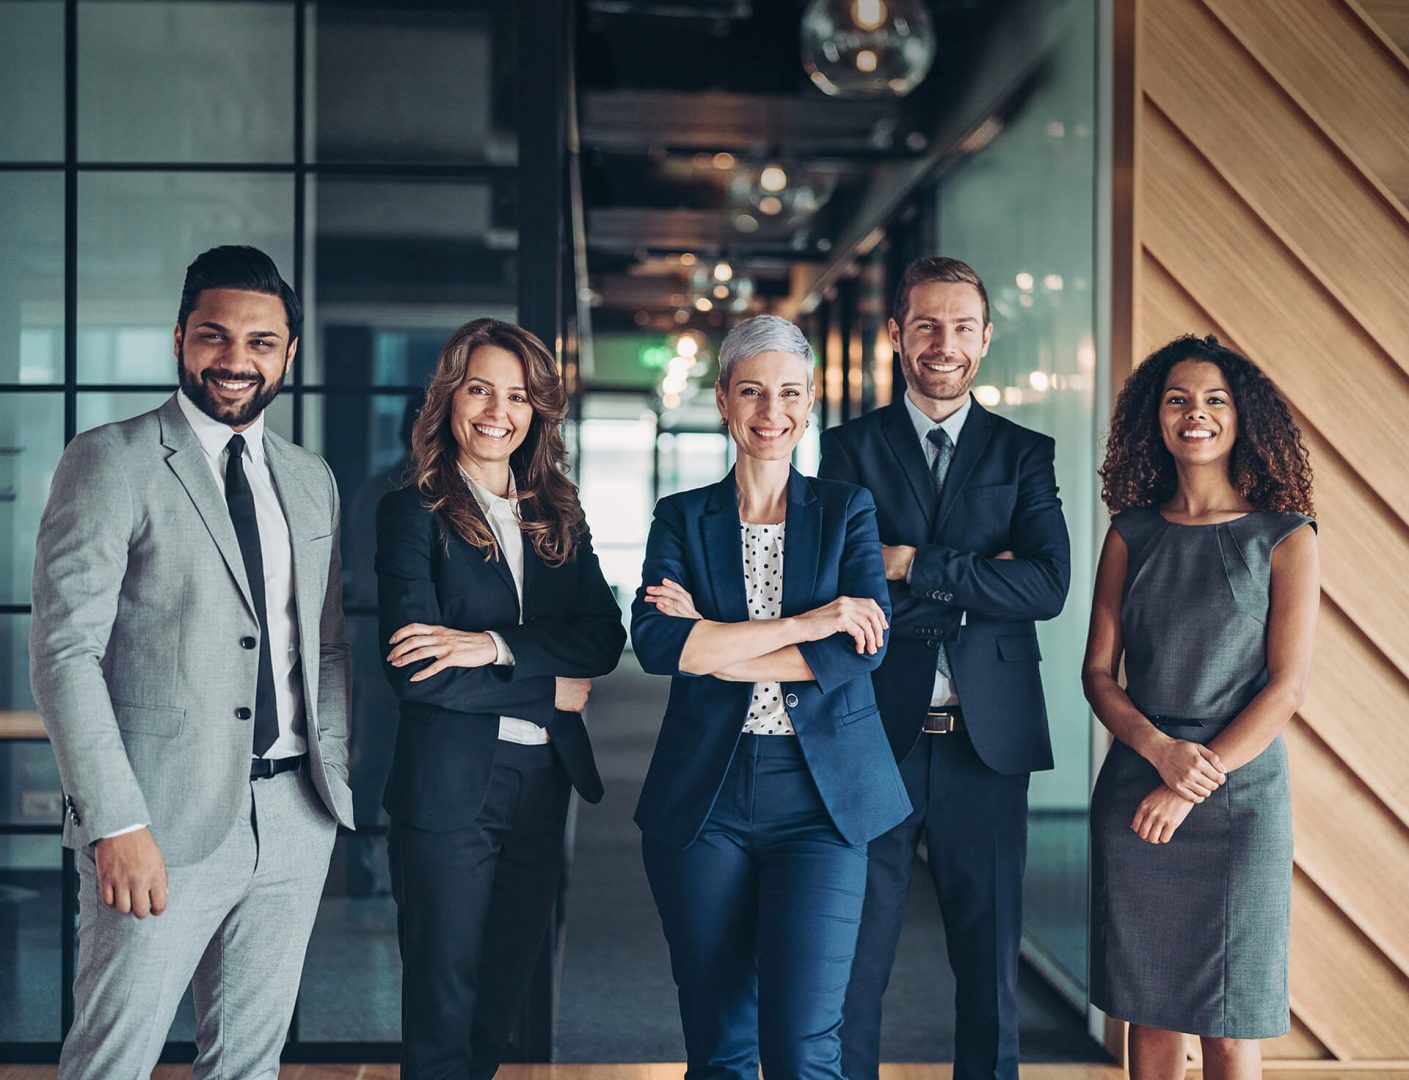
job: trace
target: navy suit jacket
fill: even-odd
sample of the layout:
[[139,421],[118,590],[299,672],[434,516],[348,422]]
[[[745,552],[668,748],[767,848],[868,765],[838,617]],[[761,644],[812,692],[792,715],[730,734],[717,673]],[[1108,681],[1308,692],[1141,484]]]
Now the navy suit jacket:
[[515,716],[543,726],[576,791],[588,802],[598,802],[604,792],[582,715],[555,709],[556,677],[596,678],[614,670],[626,641],[619,608],[603,576],[587,534],[581,538],[573,560],[559,567],[547,566],[525,539],[522,623],[515,584],[502,557],[486,562],[483,552],[462,540],[439,515],[426,511],[415,488],[404,488],[383,496],[377,509],[377,564],[380,635],[384,644],[399,627],[415,621],[469,631],[495,630],[514,654],[515,665],[448,669],[426,680],[412,683],[409,677],[431,661],[396,668],[384,662],[384,671],[401,703],[397,742],[384,800],[385,810],[400,822],[432,832],[468,827],[484,804],[498,742],[499,716]]
[[[647,672],[672,676],[670,697],[635,817],[644,834],[680,848],[690,845],[707,819],[731,762],[746,719],[753,684],[689,674],[678,663],[694,620],[665,615],[644,599],[644,588],[669,577],[689,591],[702,618],[724,622],[748,621],[737,493],[733,471],[717,484],[669,496],[658,503],[647,543],[642,583],[632,607],[632,638],[638,659]],[[809,770],[837,830],[851,843],[866,842],[904,819],[911,807],[879,717],[870,676],[885,654],[860,655],[847,634],[798,645],[817,680],[783,683],[785,702]],[[842,596],[872,597],[889,612],[873,499],[863,488],[801,476],[793,469],[789,479],[782,591],[782,616],[798,615]]]
[[[896,758],[904,758],[919,736],[933,689],[936,646],[943,640],[973,746],[982,760],[998,773],[1015,774],[1051,768],[1053,762],[1040,674],[1035,621],[1055,617],[1064,605],[1070,577],[1069,541],[1054,477],[1054,440],[993,414],[974,402],[960,435],[941,496],[937,498],[926,456],[902,399],[821,435],[821,476],[865,485],[875,498],[881,542],[918,548],[909,582],[889,582],[893,611],[890,648],[874,679],[882,715]],[[1012,561],[992,558],[1005,549],[1015,553]]]

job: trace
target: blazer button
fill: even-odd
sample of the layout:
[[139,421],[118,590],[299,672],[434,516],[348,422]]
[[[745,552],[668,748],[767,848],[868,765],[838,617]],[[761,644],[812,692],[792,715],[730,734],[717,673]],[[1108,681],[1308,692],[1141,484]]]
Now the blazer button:
[[949,602],[953,600],[953,594],[948,592],[944,592],[940,594],[939,599],[945,602]]
[[928,638],[925,643],[927,647],[933,649],[937,648],[939,643],[937,639],[933,638]]
[[247,707],[240,707],[235,710],[235,717],[240,720],[247,720],[251,718],[253,712]]
[[255,649],[257,642],[255,638],[251,636],[246,636],[240,639],[240,645],[247,650]]
[[796,694],[792,693],[788,693],[784,699],[785,706],[790,709],[797,707],[799,700]]

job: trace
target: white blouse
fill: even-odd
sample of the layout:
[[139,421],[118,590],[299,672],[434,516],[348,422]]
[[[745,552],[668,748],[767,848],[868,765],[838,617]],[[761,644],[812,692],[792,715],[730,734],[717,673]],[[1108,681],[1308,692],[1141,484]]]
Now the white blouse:
[[[776,619],[781,616],[782,584],[785,523],[766,525],[741,522],[741,540],[749,615],[750,619]],[[743,728],[745,734],[768,735],[794,735],[795,731],[784,706],[782,686],[777,682],[755,683],[747,718]]]

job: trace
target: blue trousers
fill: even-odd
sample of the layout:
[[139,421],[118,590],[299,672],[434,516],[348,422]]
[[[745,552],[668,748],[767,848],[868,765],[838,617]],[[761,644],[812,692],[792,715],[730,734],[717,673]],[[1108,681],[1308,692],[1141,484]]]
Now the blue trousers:
[[877,1080],[883,997],[894,959],[918,843],[924,836],[930,872],[944,922],[949,962],[956,981],[954,1080],[1018,1080],[1018,1027],[1017,982],[1026,841],[1028,774],[1004,775],[992,771],[978,756],[966,734],[923,735],[899,766],[914,808],[908,819],[870,843],[868,881],[862,925],[845,1010],[842,1038],[844,1071],[849,1080]]
[[714,806],[699,836],[682,851],[646,837],[643,842],[644,864],[670,949],[687,1051],[687,1080],[756,1080],[760,1063],[765,1077],[838,1080],[842,1077],[839,1034],[843,1002],[856,944],[866,881],[866,846],[849,844],[835,829],[817,791],[795,737],[743,735]]

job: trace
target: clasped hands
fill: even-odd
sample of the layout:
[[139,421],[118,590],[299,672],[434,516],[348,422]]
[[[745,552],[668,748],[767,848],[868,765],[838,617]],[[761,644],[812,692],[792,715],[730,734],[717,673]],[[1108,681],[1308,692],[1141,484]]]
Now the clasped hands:
[[[392,649],[386,658],[389,663],[398,668],[429,659],[435,661],[424,669],[410,676],[409,682],[424,681],[450,668],[478,668],[494,664],[498,658],[498,650],[491,634],[481,631],[462,631],[439,625],[412,623],[399,628],[389,639]],[[556,682],[554,707],[559,710],[581,713],[585,707],[591,690],[591,680],[558,676]]]
[[[803,640],[812,641],[824,639],[836,633],[845,633],[852,637],[858,654],[875,654],[884,643],[884,631],[890,627],[884,613],[874,599],[843,596],[791,619],[804,630]],[[692,595],[680,584],[670,579],[664,579],[660,585],[646,587],[644,599],[666,615],[697,620],[702,619],[693,602]]]
[[1217,753],[1202,744],[1166,737],[1148,757],[1164,781],[1141,801],[1130,826],[1141,839],[1154,844],[1168,843],[1194,806],[1212,795],[1227,779],[1227,772]]

